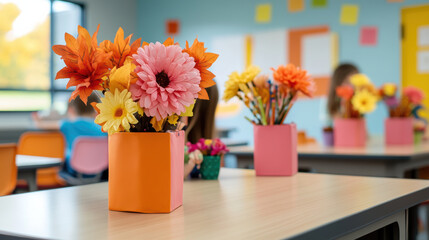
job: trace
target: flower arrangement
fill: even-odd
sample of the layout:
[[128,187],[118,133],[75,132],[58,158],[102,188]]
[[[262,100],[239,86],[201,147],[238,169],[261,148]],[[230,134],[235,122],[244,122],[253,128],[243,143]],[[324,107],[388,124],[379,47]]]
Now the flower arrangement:
[[336,92],[337,96],[341,98],[341,105],[340,112],[342,118],[361,118],[364,114],[369,113],[375,110],[378,99],[378,93],[375,87],[371,82],[367,76],[363,74],[355,74],[350,77],[350,85],[343,85],[336,88]]
[[208,156],[219,156],[224,154],[228,152],[229,150],[223,142],[219,139],[212,139],[214,140],[209,139],[205,139],[201,138],[197,143],[193,144],[189,142],[188,141],[186,145],[188,148],[188,153],[191,153],[197,150],[199,150],[203,155]]
[[397,95],[398,88],[396,84],[390,83],[386,83],[379,89],[380,95],[389,110],[389,117],[397,117],[404,118],[413,116],[419,118],[417,114],[418,110],[422,108],[422,102],[425,97],[423,91],[413,86],[409,86],[404,88],[401,95],[398,100]]
[[231,73],[228,80],[225,84],[225,90],[223,98],[224,101],[229,101],[231,98],[236,97],[243,102],[248,107],[252,114],[254,119],[246,118],[251,123],[259,125],[275,125],[282,124],[293,105],[300,92],[307,96],[311,97],[315,89],[314,81],[310,77],[307,72],[292,64],[288,64],[285,66],[280,66],[276,69],[272,68],[274,82],[271,81],[267,75],[258,75],[260,72],[260,68],[256,66],[249,66],[241,73],[235,72]]
[[76,39],[66,32],[65,37],[66,45],[54,45],[52,50],[62,58],[66,66],[58,72],[55,79],[69,78],[67,87],[76,87],[71,96],[70,101],[78,96],[87,104],[87,98],[93,91],[101,96],[101,103],[93,104],[98,113],[95,122],[102,126],[102,130],[111,134],[119,132],[161,132],[178,129],[179,116],[192,116],[193,107],[196,99],[209,99],[205,88],[215,85],[214,76],[208,69],[216,60],[219,55],[205,51],[204,44],[196,39],[190,47],[187,41],[184,50],[169,37],[164,43],[142,43],[140,38],[131,43],[132,34],[124,39],[123,29],[119,28],[113,42],[106,40],[99,44],[97,40],[98,27],[92,38],[85,28],[78,26],[78,35]]

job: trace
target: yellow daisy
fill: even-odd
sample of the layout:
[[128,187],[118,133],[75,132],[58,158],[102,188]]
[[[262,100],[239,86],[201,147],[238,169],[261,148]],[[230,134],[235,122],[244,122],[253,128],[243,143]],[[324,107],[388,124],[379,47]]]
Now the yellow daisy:
[[396,85],[392,83],[385,83],[382,88],[382,90],[385,96],[391,97],[395,95],[396,93]]
[[133,78],[132,73],[133,73],[136,66],[131,62],[131,58],[127,58],[123,66],[117,69],[116,66],[111,69],[109,77],[110,83],[110,91],[114,92],[116,88],[120,91],[121,91],[125,89],[129,90],[130,84],[136,83],[136,78]]
[[259,67],[251,65],[252,66],[247,67],[244,72],[240,75],[241,83],[247,83],[253,80],[261,71]]
[[101,103],[96,104],[96,106],[100,111],[94,122],[103,126],[103,130],[111,134],[122,131],[130,131],[130,124],[135,124],[139,122],[134,115],[137,112],[141,112],[136,102],[133,101],[131,97],[131,93],[125,89],[121,92],[116,88],[114,94],[110,92],[106,92],[105,97],[101,99]]
[[245,69],[245,71],[240,74],[236,71],[230,74],[228,81],[225,84],[225,89],[223,98],[224,102],[229,100],[236,95],[239,90],[243,91],[244,93],[248,93],[249,91],[248,86],[247,88],[247,83],[251,82],[260,72],[261,71],[259,67],[255,66],[250,66]]
[[239,84],[240,84],[239,80],[239,76],[238,72],[233,72],[229,77],[228,81],[225,82],[225,87],[223,99],[224,101],[228,101],[233,97],[236,95],[239,90]]
[[210,146],[212,144],[212,140],[210,139],[206,139],[204,142],[205,145]]
[[351,101],[354,108],[356,110],[361,114],[363,114],[371,112],[375,109],[377,100],[377,97],[366,90],[361,90],[363,91],[358,91],[353,97]]
[[371,83],[368,77],[364,74],[355,74],[351,76],[350,79],[351,84],[355,86],[356,87],[361,87],[367,85]]

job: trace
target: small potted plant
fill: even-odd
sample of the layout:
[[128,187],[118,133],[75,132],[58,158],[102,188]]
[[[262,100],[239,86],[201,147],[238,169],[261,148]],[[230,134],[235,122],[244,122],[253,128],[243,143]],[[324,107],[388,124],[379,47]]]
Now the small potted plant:
[[205,139],[201,138],[197,143],[193,144],[189,142],[187,144],[189,154],[197,150],[199,150],[203,155],[203,160],[201,166],[199,170],[203,179],[213,180],[218,178],[221,162],[221,158],[225,153],[229,151],[224,143],[219,139]]
[[365,146],[366,140],[366,126],[364,116],[364,114],[369,113],[375,110],[378,99],[378,92],[367,76],[363,74],[355,74],[350,77],[351,85],[343,85],[336,88],[336,93],[341,99],[340,117],[334,118],[334,146],[339,147],[361,147]]
[[410,86],[403,89],[401,96],[397,99],[397,86],[392,83],[385,83],[380,89],[380,94],[389,111],[389,117],[385,121],[385,143],[388,145],[408,145],[414,143],[414,117],[412,116],[418,117],[417,113],[421,106],[424,96],[423,92],[418,88]]

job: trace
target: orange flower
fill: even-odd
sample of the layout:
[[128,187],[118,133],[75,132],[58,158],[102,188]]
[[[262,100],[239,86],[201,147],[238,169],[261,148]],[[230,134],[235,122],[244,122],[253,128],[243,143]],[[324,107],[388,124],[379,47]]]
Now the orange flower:
[[294,92],[299,91],[308,96],[311,97],[314,91],[314,83],[307,74],[307,71],[301,69],[292,64],[287,64],[286,66],[280,65],[277,70],[273,68],[270,70],[274,71],[273,76],[276,82],[280,83],[280,85],[284,85]]
[[354,90],[351,86],[345,85],[344,86],[340,86],[336,88],[336,94],[340,97],[346,100],[350,100],[353,96],[354,92]]
[[124,39],[124,30],[120,27],[117,32],[113,44],[110,40],[106,40],[100,43],[100,48],[104,50],[106,53],[113,52],[107,64],[110,69],[114,67],[118,68],[122,67],[127,57],[130,57],[137,52],[137,50],[140,46],[141,42],[141,38],[135,40],[130,46],[130,42],[132,34],[128,36],[128,37]]
[[187,53],[192,57],[193,57],[196,64],[195,68],[199,70],[201,77],[200,87],[201,89],[198,95],[200,99],[209,99],[208,95],[205,89],[216,84],[212,79],[216,76],[207,69],[215,62],[219,55],[214,53],[206,52],[207,48],[204,48],[204,42],[199,42],[196,38],[190,48],[188,42],[186,42],[186,48],[182,51]]
[[76,40],[71,34],[66,33],[65,36],[66,45],[54,45],[53,50],[56,54],[60,55],[66,66],[58,72],[55,79],[70,78],[67,87],[76,86],[76,88],[71,95],[70,100],[74,99],[79,95],[82,101],[86,104],[88,96],[91,94],[93,90],[103,90],[103,78],[108,72],[108,67],[106,64],[112,53],[106,53],[97,47],[97,34],[99,29],[98,25],[97,30],[93,35],[92,38],[86,29],[78,25],[78,36]]

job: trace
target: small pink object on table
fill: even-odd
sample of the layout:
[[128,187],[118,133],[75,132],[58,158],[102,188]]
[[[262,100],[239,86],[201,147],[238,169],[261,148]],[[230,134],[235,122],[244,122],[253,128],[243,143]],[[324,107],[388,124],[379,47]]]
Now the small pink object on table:
[[287,124],[283,125],[272,125],[266,126],[258,125],[254,125],[254,163],[255,171],[257,176],[291,176],[297,173],[298,169],[297,140],[297,130],[295,124]]
[[385,141],[386,145],[411,145],[414,143],[413,120],[412,118],[387,118],[385,121]]
[[334,147],[364,147],[366,143],[366,128],[365,119],[361,118],[355,119],[357,118],[336,118],[334,121]]

